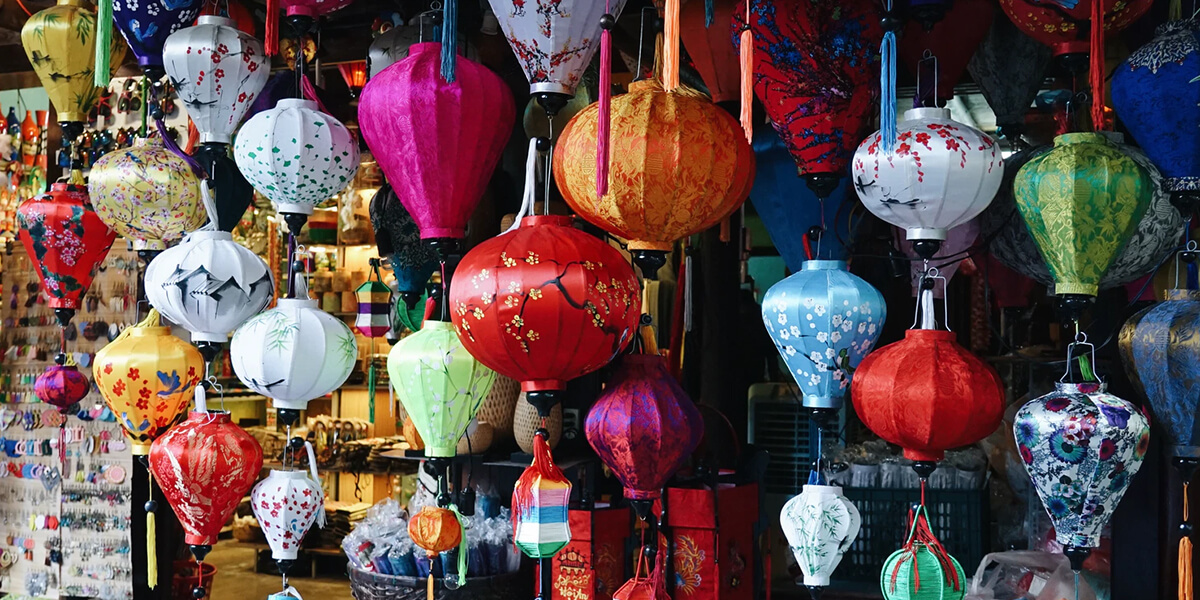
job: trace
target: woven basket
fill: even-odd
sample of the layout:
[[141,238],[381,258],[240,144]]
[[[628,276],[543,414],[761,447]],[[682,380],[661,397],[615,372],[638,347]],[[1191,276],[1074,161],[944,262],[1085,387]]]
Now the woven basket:
[[[525,399],[525,394],[521,393],[517,403],[514,416],[513,432],[518,445],[522,451],[531,455],[533,451],[533,435],[540,425],[540,420],[536,408]],[[556,447],[560,440],[562,433],[562,408],[561,403],[554,406],[545,426],[550,434],[549,444],[552,449]]]
[[485,453],[491,446],[494,440],[494,429],[490,423],[484,422],[473,422],[468,428],[465,434],[459,439],[456,450],[457,454],[462,455],[474,454],[477,455]]
[[515,408],[520,394],[520,382],[505,376],[497,374],[490,392],[482,404],[477,414],[478,421],[491,424],[495,441],[501,442],[513,439],[513,421]]
[[416,428],[411,418],[406,415],[402,430],[402,434],[404,438],[409,444],[410,448],[414,450],[420,450],[424,449],[425,445]]
[[[385,575],[363,571],[348,565],[348,573],[353,597],[357,600],[425,600],[427,580],[423,578]],[[512,573],[488,577],[467,577],[467,584],[457,589],[447,589],[440,578],[435,578],[434,600],[511,600],[522,597],[523,592],[520,571]]]

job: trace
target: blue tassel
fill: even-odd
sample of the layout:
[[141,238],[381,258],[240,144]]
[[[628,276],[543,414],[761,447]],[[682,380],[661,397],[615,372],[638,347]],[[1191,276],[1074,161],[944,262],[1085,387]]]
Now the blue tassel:
[[446,0],[444,6],[441,42],[441,74],[446,83],[453,83],[456,77],[457,39],[458,0]]
[[[896,86],[896,35],[894,31],[885,31],[880,49],[881,63],[881,104],[880,127],[881,145],[884,152],[890,153],[895,150],[897,139],[897,130],[896,115],[897,109]],[[888,0],[887,5],[887,12],[892,12],[892,1]]]
[[715,5],[714,7],[715,0],[705,0],[705,24],[706,28],[711,27],[714,21],[715,11]]
[[824,478],[822,473],[816,470],[811,470],[807,483],[807,485],[826,485],[826,482]]
[[1198,271],[1200,271],[1200,265],[1195,262],[1187,263],[1186,269],[1187,273],[1186,284],[1188,290],[1195,290],[1200,289],[1200,277],[1198,277]]

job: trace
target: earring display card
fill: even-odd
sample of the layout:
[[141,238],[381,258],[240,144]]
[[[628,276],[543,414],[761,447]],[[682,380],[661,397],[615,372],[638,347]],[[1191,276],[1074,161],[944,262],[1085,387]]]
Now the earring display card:
[[[0,265],[0,429],[0,589],[15,595],[43,598],[86,597],[115,600],[132,599],[130,536],[132,454],[121,428],[93,384],[87,396],[66,416],[34,395],[34,381],[53,361],[63,335],[41,291],[37,275],[22,247],[16,244]],[[105,260],[65,335],[68,357],[90,381],[93,355],[126,327],[136,323],[136,255],[119,241]]]

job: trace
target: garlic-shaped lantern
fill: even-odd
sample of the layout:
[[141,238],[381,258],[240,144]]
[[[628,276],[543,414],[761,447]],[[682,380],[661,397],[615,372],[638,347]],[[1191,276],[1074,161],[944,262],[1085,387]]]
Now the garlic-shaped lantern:
[[192,342],[219,344],[228,340],[229,334],[246,320],[266,307],[274,296],[275,284],[268,265],[250,250],[233,241],[231,233],[222,231],[201,230],[188,234],[180,244],[164,251],[149,263],[145,273],[145,287],[147,299],[165,317],[192,332]]
[[164,68],[179,98],[200,135],[200,142],[230,144],[233,133],[266,83],[270,70],[270,65],[261,42],[249,34],[237,29],[232,18],[205,15],[198,18],[195,26],[184,28],[170,35],[166,40],[163,51]]
[[837,486],[808,484],[804,486],[800,494],[790,499],[784,506],[780,515],[781,526],[796,560],[804,575],[804,585],[811,587],[829,586],[831,575],[857,536],[861,525],[860,511],[842,494],[842,488]]
[[258,192],[272,201],[284,218],[293,234],[298,233],[315,207],[342,191],[352,182],[359,165],[358,143],[345,126],[335,118],[319,110],[316,101],[286,98],[279,100],[275,107],[255,114],[243,125],[234,144],[235,161],[242,173]]
[[324,500],[325,494],[316,470],[315,460],[310,459],[311,477],[309,471],[297,470],[271,470],[267,477],[255,485],[251,493],[251,506],[272,551],[272,557],[285,577],[294,565],[303,540],[314,523],[324,528],[325,519]]
[[948,108],[915,108],[905,112],[905,121],[899,124],[895,150],[885,151],[880,131],[862,142],[856,151],[852,163],[853,183],[865,207],[881,219],[905,230],[917,253],[925,258],[932,258],[949,230],[972,219],[986,208],[1000,187],[1004,172],[1000,148],[990,136],[972,127],[952,120]]
[[281,421],[290,425],[298,419],[300,410],[305,409],[309,400],[323,396],[337,389],[346,381],[358,359],[358,348],[355,335],[341,320],[317,308],[317,300],[305,298],[280,298],[276,307],[250,318],[235,331],[230,344],[230,359],[236,375],[248,388],[273,400]]

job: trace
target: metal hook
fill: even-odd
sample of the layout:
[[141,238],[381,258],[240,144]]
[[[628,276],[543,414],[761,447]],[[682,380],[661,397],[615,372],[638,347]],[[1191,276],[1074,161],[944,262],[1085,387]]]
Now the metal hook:
[[921,96],[922,92],[921,83],[921,77],[922,65],[929,61],[933,61],[933,71],[934,79],[932,93],[934,107],[938,107],[938,89],[939,85],[938,70],[938,59],[929,48],[923,52],[923,55],[919,62],[916,71],[916,101],[921,103]]
[[1077,347],[1086,347],[1089,357],[1091,368],[1094,376],[1096,363],[1095,358],[1095,346],[1089,342],[1086,333],[1082,331],[1077,331],[1073,341],[1067,346],[1067,355],[1064,375],[1059,379],[1059,383],[1067,383],[1067,380],[1070,376],[1070,370],[1071,363],[1075,355],[1073,349]]
[[[1179,275],[1180,266],[1179,264],[1181,255],[1185,252],[1197,252],[1199,246],[1195,240],[1189,240],[1182,251],[1176,253],[1174,261],[1174,289],[1179,289],[1178,279]],[[1185,233],[1189,231],[1185,228]]]
[[948,305],[947,280],[936,267],[927,267],[920,278],[918,297],[914,311],[914,319],[910,329],[927,329],[931,330],[938,329],[936,319],[933,296],[937,280],[942,281],[943,295],[943,309],[946,323],[945,330],[952,331],[948,324]]

